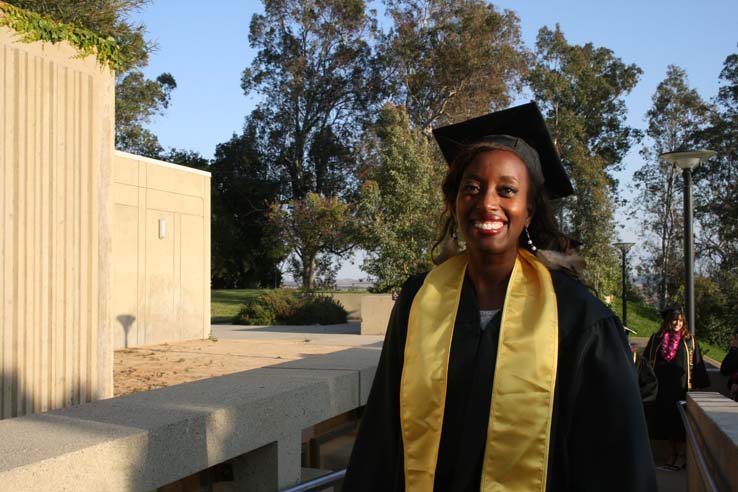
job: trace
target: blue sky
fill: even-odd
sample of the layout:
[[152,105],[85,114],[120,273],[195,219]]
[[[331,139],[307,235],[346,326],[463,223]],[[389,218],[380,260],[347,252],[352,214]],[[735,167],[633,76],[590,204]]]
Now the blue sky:
[[[520,17],[524,42],[532,49],[538,29],[544,25],[552,27],[558,22],[568,41],[573,44],[591,43],[609,48],[626,63],[636,63],[644,72],[639,83],[626,100],[629,110],[628,122],[632,127],[645,128],[644,118],[657,85],[664,78],[668,64],[675,64],[687,70],[690,83],[706,100],[715,97],[718,87],[718,77],[725,57],[738,51],[738,0],[706,0],[699,2],[680,0],[660,0],[582,1],[564,0],[504,1],[492,2],[499,7],[516,11]],[[257,96],[245,96],[240,88],[240,75],[256,53],[248,46],[248,26],[253,13],[261,10],[261,2],[254,0],[243,1],[215,0],[206,3],[190,0],[154,0],[135,16],[146,25],[149,38],[158,43],[158,51],[153,54],[146,72],[151,78],[165,71],[172,73],[178,85],[166,114],[156,118],[150,127],[158,136],[163,146],[194,150],[211,159],[216,146],[241,130],[244,118],[254,106]],[[635,149],[626,158],[624,171],[618,175],[624,194],[634,172],[643,164]],[[625,226],[621,239],[638,242],[636,228],[627,227],[624,219],[619,219]],[[338,276],[365,277],[356,266],[347,265]]]

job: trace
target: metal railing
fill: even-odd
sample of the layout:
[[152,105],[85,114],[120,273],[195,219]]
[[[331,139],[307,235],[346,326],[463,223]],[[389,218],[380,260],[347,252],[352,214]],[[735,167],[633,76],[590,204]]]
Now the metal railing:
[[696,438],[693,428],[689,420],[686,410],[686,401],[678,401],[677,405],[681,418],[685,428],[687,437],[694,456],[702,484],[707,492],[720,492],[714,480],[710,474],[705,460]]
[[307,492],[319,490],[339,482],[346,476],[346,469],[342,469],[297,485],[281,491],[282,492]]

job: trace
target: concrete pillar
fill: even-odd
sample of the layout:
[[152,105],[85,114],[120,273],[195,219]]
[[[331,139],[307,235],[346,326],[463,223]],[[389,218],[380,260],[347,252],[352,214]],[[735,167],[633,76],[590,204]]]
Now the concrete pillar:
[[301,459],[301,444],[300,433],[283,437],[279,440],[238,457],[232,460],[235,489],[240,492],[272,492],[295,485],[300,482]]

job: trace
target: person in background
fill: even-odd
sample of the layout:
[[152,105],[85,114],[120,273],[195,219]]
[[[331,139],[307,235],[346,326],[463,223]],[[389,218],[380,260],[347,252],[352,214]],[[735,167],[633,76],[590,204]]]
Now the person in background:
[[730,346],[728,352],[723,360],[721,364],[720,371],[722,374],[728,377],[727,384],[730,396],[734,401],[738,401],[738,329],[736,329],[733,334],[733,338],[730,342]]
[[648,415],[649,435],[656,440],[668,440],[671,444],[672,456],[668,463],[663,464],[662,468],[668,470],[677,470],[684,467],[684,453],[685,431],[677,406],[678,402],[686,399],[687,391],[709,387],[709,380],[696,337],[691,336],[681,309],[675,304],[661,311],[662,321],[659,331],[651,336],[643,354],[652,366],[658,380],[658,393],[656,399],[649,408]]
[[407,280],[393,309],[380,359],[343,485],[346,492],[547,491],[616,491],[643,492],[656,490],[655,474],[632,358],[621,323],[577,278],[577,260],[570,255],[570,244],[557,226],[550,201],[574,192],[537,106],[531,103],[434,130],[434,135],[450,167],[442,187],[446,209],[445,222],[437,244],[443,247],[435,269]]

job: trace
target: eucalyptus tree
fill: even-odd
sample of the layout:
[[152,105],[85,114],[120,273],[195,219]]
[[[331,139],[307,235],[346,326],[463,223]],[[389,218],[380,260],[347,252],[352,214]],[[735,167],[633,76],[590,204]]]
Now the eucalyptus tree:
[[[264,151],[262,155],[274,176],[286,184],[281,190],[280,204],[284,210],[307,212],[315,209],[309,201],[299,204],[312,193],[327,199],[337,197],[348,198],[355,192],[357,183],[355,176],[357,161],[354,150],[360,138],[362,125],[366,116],[381,96],[384,85],[377,70],[370,43],[376,32],[376,22],[368,15],[364,0],[264,0],[264,13],[252,16],[249,37],[250,45],[259,51],[250,66],[243,71],[241,85],[246,94],[257,93],[262,97],[257,109],[259,117],[258,139]],[[313,253],[300,255],[301,271],[312,277],[303,279],[303,285],[313,286],[315,270],[310,266],[327,263],[319,261],[321,254],[332,254],[327,250],[314,250],[308,246],[310,236],[298,237],[306,230],[299,228],[292,231],[299,235],[283,239],[297,250]],[[319,221],[312,221],[315,228],[328,225]],[[334,251],[345,250],[335,246]]]
[[388,63],[388,79],[395,82],[393,101],[406,108],[413,126],[422,130],[430,137],[431,128],[440,124],[459,121],[488,112],[493,109],[507,106],[521,87],[528,60],[528,54],[521,39],[519,19],[513,11],[500,9],[483,0],[386,0],[386,13],[393,22],[382,43],[384,60]]
[[513,11],[502,11],[482,0],[387,0],[385,12],[392,22],[377,47],[389,93],[389,103],[378,114],[367,135],[366,147],[362,157],[360,212],[362,227],[362,244],[367,253],[362,269],[374,277],[377,291],[397,290],[408,275],[429,269],[432,265],[431,248],[436,238],[442,207],[440,188],[446,165],[432,140],[431,131],[433,127],[470,118],[508,105],[521,87],[529,56],[521,40],[519,20]]
[[567,235],[582,242],[581,253],[587,262],[592,283],[600,293],[610,292],[615,288],[618,271],[618,261],[611,245],[615,238],[613,218],[617,194],[617,182],[612,173],[621,169],[624,156],[640,137],[639,131],[625,124],[627,110],[624,98],[636,86],[642,70],[634,64],[626,64],[609,49],[588,43],[580,46],[569,43],[557,24],[554,30],[544,27],[539,30],[536,43],[536,62],[528,77],[528,83],[545,116],[562,160],[575,186],[575,198],[561,201],[559,218]]
[[144,126],[156,115],[160,114],[168,107],[171,91],[177,86],[174,77],[168,73],[163,73],[153,80],[145,77],[141,69],[148,65],[149,55],[157,46],[145,37],[145,26],[131,20],[131,14],[141,9],[150,0],[7,0],[14,6],[43,14],[57,21],[77,25],[99,34],[114,37],[121,51],[122,67],[116,75],[116,144],[119,149],[151,157],[158,157],[163,150],[156,136]]
[[733,53],[725,59],[719,78],[720,86],[706,127],[695,135],[695,146],[708,148],[716,151],[717,155],[707,160],[695,170],[695,218],[699,226],[696,240],[697,252],[701,271],[695,286],[698,328],[702,338],[721,347],[727,346],[735,328],[735,321],[738,316],[738,202],[735,198],[738,194],[738,53]]
[[645,237],[645,256],[642,269],[650,281],[650,288],[662,307],[676,295],[683,278],[683,250],[682,185],[678,168],[657,158],[662,153],[688,149],[694,141],[695,135],[707,122],[709,108],[695,89],[690,88],[686,72],[677,66],[669,65],[665,79],[658,86],[652,98],[652,106],[647,112],[648,127],[646,132],[650,142],[640,151],[646,162],[634,175],[634,186],[639,195],[633,217],[639,217],[644,230],[654,233]]

